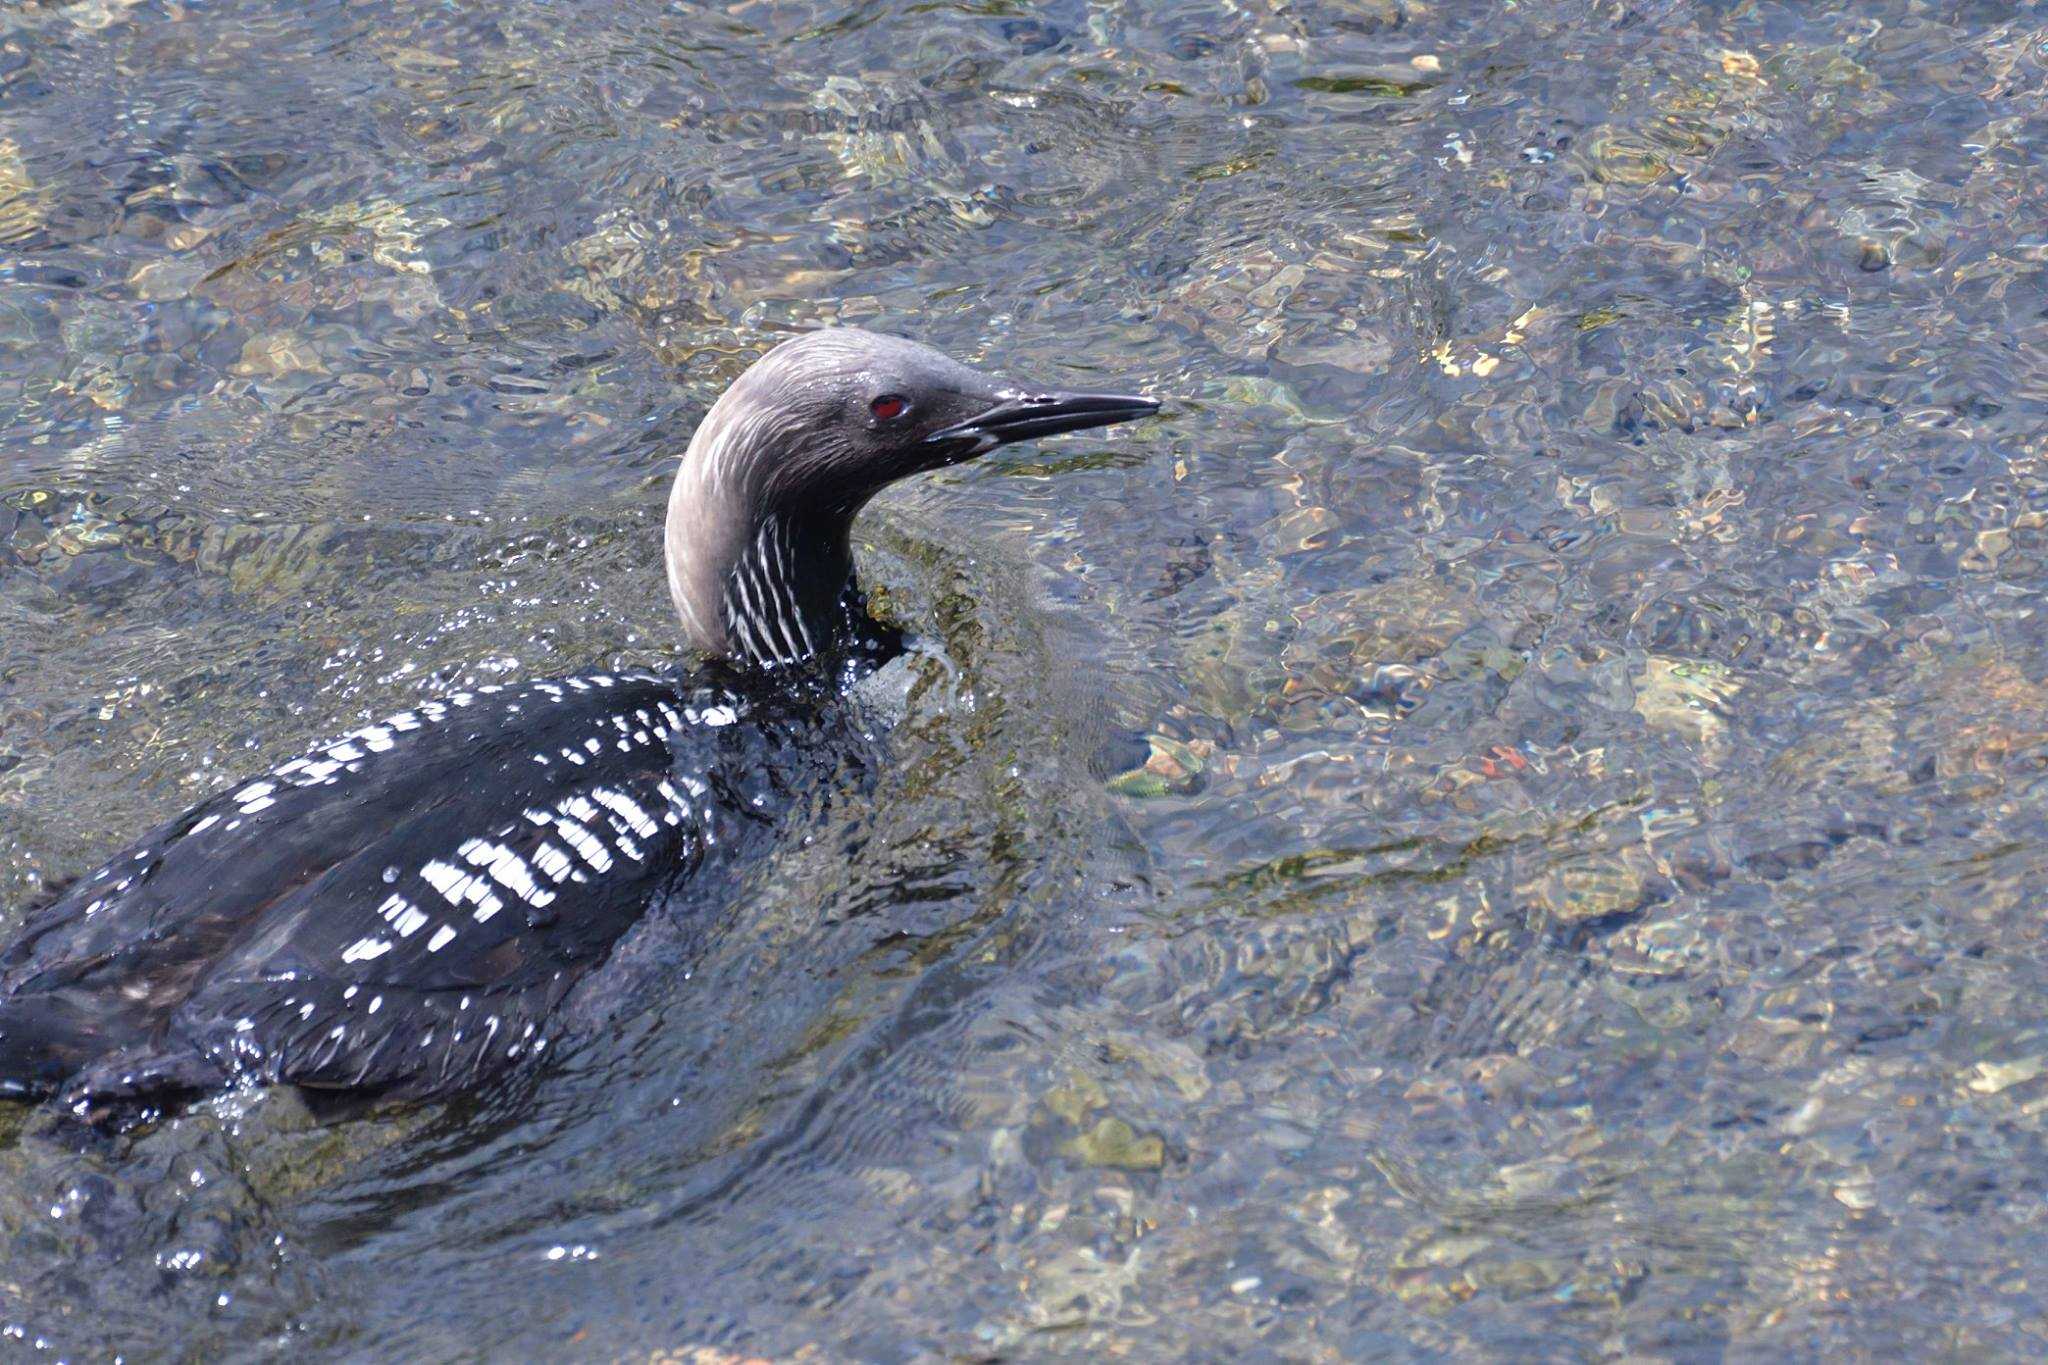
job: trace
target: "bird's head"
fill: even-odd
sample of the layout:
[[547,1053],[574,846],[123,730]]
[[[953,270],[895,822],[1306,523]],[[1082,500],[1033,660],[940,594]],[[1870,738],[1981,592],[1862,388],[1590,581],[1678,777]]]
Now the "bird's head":
[[786,508],[803,515],[825,507],[851,514],[885,485],[917,473],[962,462],[1010,442],[1130,420],[1157,411],[1156,401],[1132,395],[1068,392],[1015,384],[986,375],[920,343],[851,328],[832,328],[804,334],[778,345],[746,371],[713,406],[692,445],[692,457],[725,465],[728,476],[749,484],[763,508]]
[[814,619],[839,600],[851,574],[846,538],[854,516],[880,489],[907,476],[964,462],[1004,444],[1130,420],[1157,412],[1157,402],[1140,396],[1045,389],[996,379],[915,342],[848,327],[806,333],[777,345],[742,374],[707,412],[685,456],[670,499],[667,539],[671,588],[693,642],[715,654],[773,663],[811,653]]

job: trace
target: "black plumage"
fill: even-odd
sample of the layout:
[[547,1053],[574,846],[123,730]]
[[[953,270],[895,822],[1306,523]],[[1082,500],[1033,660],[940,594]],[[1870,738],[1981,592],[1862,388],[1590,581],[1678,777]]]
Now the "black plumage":
[[685,686],[655,675],[597,676],[456,694],[349,734],[184,813],[38,911],[0,961],[0,1076],[18,1094],[62,1087],[66,1103],[98,1107],[137,1095],[214,1086],[239,1073],[313,1086],[438,1092],[545,1045],[541,1025],[558,1001],[640,915],[655,892],[686,878],[749,804],[733,795],[762,757],[754,704],[734,690]]

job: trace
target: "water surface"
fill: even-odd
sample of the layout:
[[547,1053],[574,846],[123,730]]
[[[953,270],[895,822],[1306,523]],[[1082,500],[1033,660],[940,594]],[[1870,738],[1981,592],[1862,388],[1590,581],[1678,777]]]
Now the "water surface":
[[[720,919],[703,963],[548,1070],[461,1104],[316,1125],[285,1098],[224,1103],[115,1147],[79,1153],[32,1131],[0,1150],[0,1317],[12,1347],[49,1356],[645,1357],[694,1347],[811,1358],[2036,1355],[2048,1334],[2048,843],[2048,178],[2042,175],[2048,20],[2034,3],[1367,0],[455,5],[79,0],[0,13],[0,903],[13,909],[169,814],[324,735],[454,686],[678,658],[657,558],[664,479],[706,403],[779,336],[832,321],[899,331],[1030,379],[1179,395],[1158,421],[1014,452],[891,491],[861,524],[862,554],[889,612],[933,643],[886,762],[811,810]],[[1105,782],[1097,742],[1122,727],[1151,736],[1149,765]]]

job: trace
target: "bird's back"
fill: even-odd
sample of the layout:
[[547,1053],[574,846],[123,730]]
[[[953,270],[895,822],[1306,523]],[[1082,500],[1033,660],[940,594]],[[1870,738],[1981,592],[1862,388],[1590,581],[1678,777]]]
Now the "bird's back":
[[217,796],[156,830],[36,913],[0,959],[0,1089],[24,1095],[54,1092],[87,1112],[235,1078],[423,1094],[448,1088],[544,1047],[543,1021],[562,995],[603,956],[665,886],[688,874],[761,804],[744,789],[757,782],[765,744],[756,704],[727,689],[644,674],[591,676],[456,693],[356,731]]

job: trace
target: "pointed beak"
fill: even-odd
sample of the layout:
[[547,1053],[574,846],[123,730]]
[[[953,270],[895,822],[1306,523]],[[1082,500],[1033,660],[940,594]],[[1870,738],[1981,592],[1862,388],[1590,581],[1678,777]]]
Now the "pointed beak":
[[927,445],[971,441],[974,454],[1006,444],[1127,421],[1151,415],[1159,410],[1159,402],[1141,396],[1093,393],[1047,392],[1007,394],[994,407],[974,418],[936,431],[926,438]]

